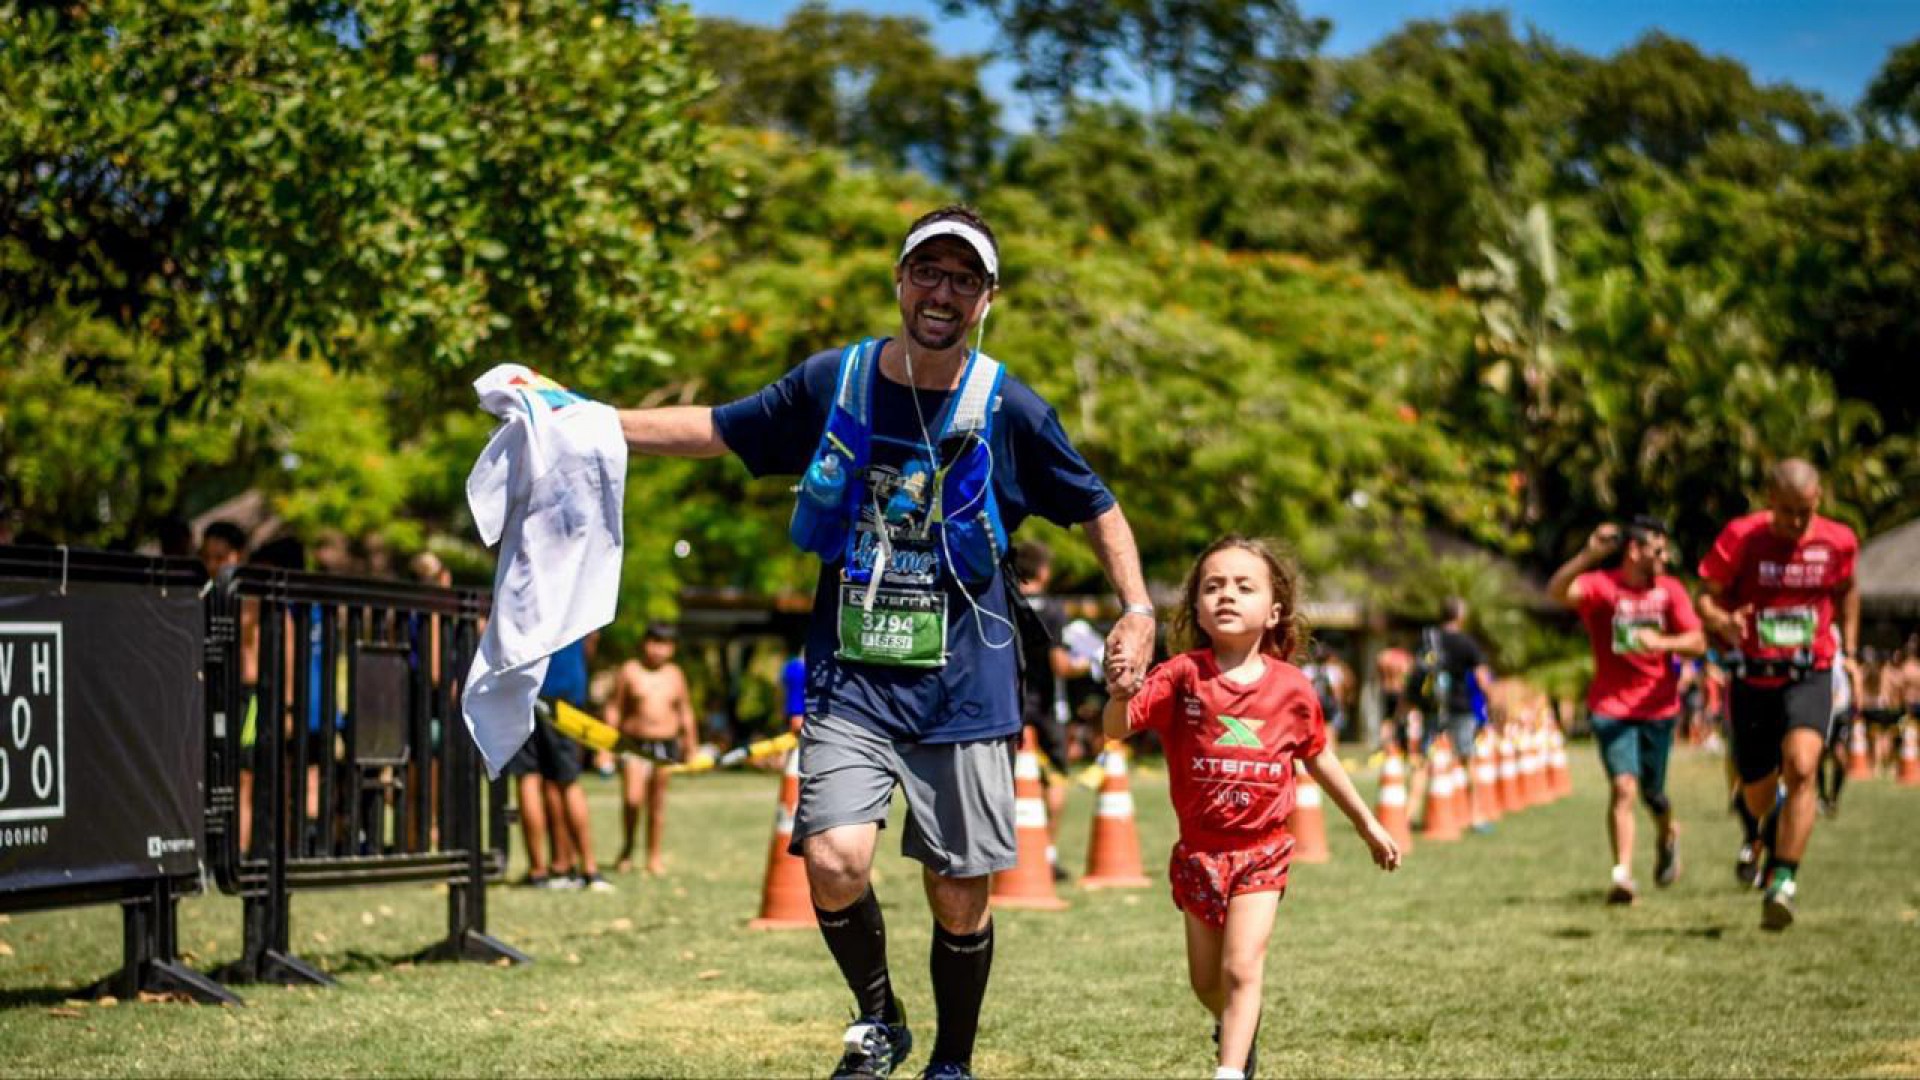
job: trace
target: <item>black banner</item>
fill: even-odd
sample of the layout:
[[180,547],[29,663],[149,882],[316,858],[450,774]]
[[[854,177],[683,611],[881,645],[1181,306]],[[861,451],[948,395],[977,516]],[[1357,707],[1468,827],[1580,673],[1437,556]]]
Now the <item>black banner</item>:
[[0,580],[0,894],[197,874],[204,843],[202,819],[205,729],[202,656],[205,609],[194,591],[75,583],[64,594],[41,583]]

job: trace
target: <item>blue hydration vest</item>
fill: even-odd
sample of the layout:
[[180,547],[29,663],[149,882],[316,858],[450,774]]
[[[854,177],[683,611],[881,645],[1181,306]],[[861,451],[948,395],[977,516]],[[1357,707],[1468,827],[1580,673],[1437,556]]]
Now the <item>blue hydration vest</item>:
[[[959,583],[978,586],[991,580],[1009,541],[991,484],[992,456],[989,443],[1004,368],[1000,363],[977,351],[970,355],[958,390],[952,395],[930,435],[938,451],[932,479],[934,500],[929,521],[932,540],[943,567]],[[844,558],[846,580],[863,585],[871,580],[875,561],[890,550],[883,543],[880,552],[855,550],[858,518],[870,499],[865,473],[871,454],[873,386],[879,375],[880,341],[870,338],[846,347],[839,362],[835,397],[820,442],[799,487],[789,535],[798,547],[825,560]],[[830,457],[836,461],[826,474],[844,477],[833,488],[820,485],[821,467]],[[875,507],[884,520],[884,508]]]

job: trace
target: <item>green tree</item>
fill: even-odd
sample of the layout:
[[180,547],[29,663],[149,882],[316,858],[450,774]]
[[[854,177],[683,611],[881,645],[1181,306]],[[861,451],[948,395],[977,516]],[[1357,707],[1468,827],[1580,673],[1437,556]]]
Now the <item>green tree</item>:
[[941,54],[933,45],[928,25],[919,19],[830,11],[823,3],[809,2],[792,11],[780,28],[767,28],[725,19],[701,19],[695,39],[697,60],[716,73],[718,88],[702,110],[722,123],[779,131],[824,146],[840,147],[869,162],[899,169],[916,167],[963,185],[991,166],[997,134],[997,107],[982,87],[980,75],[986,56]]
[[[684,275],[672,251],[694,228],[703,199],[700,132],[685,116],[702,85],[685,57],[689,18],[669,6],[536,0],[497,6],[402,0],[353,5],[182,1],[63,6],[0,4],[0,333],[9,348],[46,347],[79,387],[137,386],[145,432],[127,445],[153,445],[179,462],[142,464],[95,509],[63,504],[49,527],[72,539],[130,539],[173,503],[187,461],[219,459],[224,451],[174,447],[191,425],[212,422],[241,395],[249,372],[289,358],[319,360],[338,368],[429,368],[437,404],[482,366],[511,358],[567,372],[616,374],[667,361],[658,335],[686,317]],[[37,446],[19,445],[0,467],[0,481],[19,491],[34,463]],[[29,380],[0,383],[10,410]]]
[[945,0],[941,7],[949,16],[977,11],[995,21],[1021,69],[1016,86],[1033,96],[1042,119],[1062,120],[1085,94],[1128,90],[1143,82],[1155,113],[1175,110],[1213,116],[1230,104],[1259,96],[1297,73],[1299,64],[1315,55],[1332,28],[1326,20],[1305,17],[1292,0]]
[[1920,140],[1920,39],[1915,39],[1893,49],[1884,65],[1869,85],[1862,101],[1862,109],[1869,118],[1885,125],[1886,130],[1910,147]]

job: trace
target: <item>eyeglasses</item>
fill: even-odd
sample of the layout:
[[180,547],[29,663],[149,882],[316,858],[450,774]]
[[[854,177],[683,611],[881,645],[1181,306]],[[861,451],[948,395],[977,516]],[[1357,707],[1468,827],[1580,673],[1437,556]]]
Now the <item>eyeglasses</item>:
[[937,288],[943,280],[949,282],[954,293],[959,296],[971,298],[979,295],[987,285],[987,278],[968,270],[950,271],[944,270],[930,263],[920,262],[908,264],[905,275],[915,287],[929,290]]

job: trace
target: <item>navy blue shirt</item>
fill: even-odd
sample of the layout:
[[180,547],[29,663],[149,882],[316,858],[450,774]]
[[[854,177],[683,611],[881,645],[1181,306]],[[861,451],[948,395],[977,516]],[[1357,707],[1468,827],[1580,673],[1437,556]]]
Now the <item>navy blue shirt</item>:
[[[843,661],[836,658],[841,558],[822,563],[806,645],[806,710],[855,722],[897,740],[947,743],[1011,736],[1021,729],[1017,665],[1004,584],[999,571],[983,589],[965,590],[948,574],[939,575],[947,601],[947,662],[941,668],[925,669]],[[992,487],[1008,534],[1035,514],[1064,527],[1088,522],[1116,504],[1113,495],[1070,443],[1052,407],[1009,372],[1002,382],[991,425]],[[721,438],[755,476],[798,475],[806,469],[821,437],[834,395],[841,349],[816,354],[758,393],[715,409],[714,420]],[[895,468],[924,440],[913,398],[930,426],[944,413],[951,391],[913,390],[881,374],[874,383],[872,467]]]
[[589,678],[584,643],[582,639],[573,642],[552,655],[540,691],[541,696],[563,700],[581,709],[588,708]]

